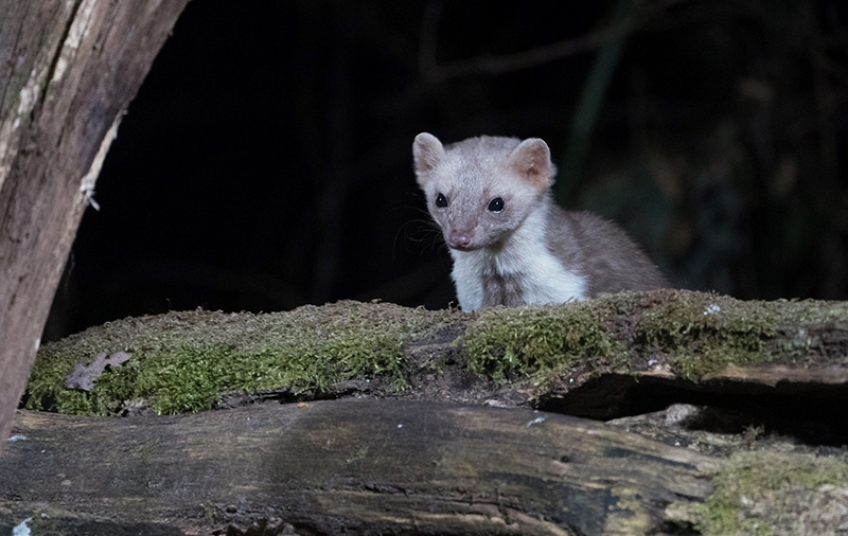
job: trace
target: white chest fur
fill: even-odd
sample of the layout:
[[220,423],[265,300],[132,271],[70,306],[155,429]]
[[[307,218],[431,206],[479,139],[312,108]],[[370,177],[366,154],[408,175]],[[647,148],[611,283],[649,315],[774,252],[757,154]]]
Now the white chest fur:
[[452,277],[455,283],[459,302],[463,311],[473,311],[490,302],[486,295],[484,280],[487,274],[513,279],[521,290],[521,300],[526,304],[562,303],[571,300],[582,300],[586,298],[587,281],[585,276],[567,268],[547,249],[545,238],[545,213],[539,210],[526,219],[500,250],[494,251],[486,248],[472,251],[451,251],[454,262]]

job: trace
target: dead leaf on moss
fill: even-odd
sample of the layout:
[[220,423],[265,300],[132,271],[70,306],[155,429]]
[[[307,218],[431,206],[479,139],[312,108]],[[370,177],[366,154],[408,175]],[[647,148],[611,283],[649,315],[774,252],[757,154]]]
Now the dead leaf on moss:
[[66,377],[64,381],[65,388],[73,389],[77,389],[85,391],[91,391],[94,387],[94,380],[101,376],[107,366],[118,367],[131,358],[131,354],[121,351],[112,354],[107,358],[106,352],[99,353],[93,360],[90,365],[86,366],[84,362],[77,363],[73,372]]

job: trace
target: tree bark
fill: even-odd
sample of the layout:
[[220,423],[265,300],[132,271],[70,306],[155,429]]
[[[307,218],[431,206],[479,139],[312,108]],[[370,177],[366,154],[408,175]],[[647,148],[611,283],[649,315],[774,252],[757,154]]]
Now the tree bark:
[[153,0],[122,2],[103,0],[0,0],[0,209],[0,446],[5,443],[15,410],[26,383],[64,264],[109,146],[115,136],[119,121],[188,0]]
[[14,438],[0,462],[0,527],[33,517],[32,528],[49,526],[58,532],[95,518],[115,530],[149,522],[145,534],[246,534],[281,534],[286,524],[305,534],[478,534],[588,535],[645,534],[661,531],[666,505],[702,501],[712,490],[706,473],[717,466],[717,460],[684,448],[675,448],[589,420],[523,409],[505,409],[399,400],[345,400],[283,405],[267,404],[175,417],[87,418],[21,411],[17,418]]

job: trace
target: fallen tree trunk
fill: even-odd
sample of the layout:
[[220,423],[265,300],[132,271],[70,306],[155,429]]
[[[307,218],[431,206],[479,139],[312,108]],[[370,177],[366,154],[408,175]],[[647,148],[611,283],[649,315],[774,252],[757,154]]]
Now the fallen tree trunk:
[[[278,534],[631,534],[754,533],[757,526],[785,535],[833,533],[848,522],[843,503],[848,490],[844,416],[835,410],[848,396],[846,353],[848,304],[825,302],[743,302],[711,294],[677,291],[615,295],[579,304],[487,310],[475,315],[407,309],[392,304],[347,302],[262,315],[190,311],[112,322],[42,348],[27,394],[28,407],[104,415],[129,414],[127,420],[22,412],[7,458],[0,458],[0,526],[29,518],[43,530],[60,526],[66,535],[98,522],[94,533],[273,535]],[[603,425],[557,412],[603,417],[644,414]],[[159,418],[152,412],[198,411],[214,407],[231,409]]]
[[646,534],[662,530],[665,507],[673,502],[701,502],[712,490],[704,473],[716,467],[714,459],[689,450],[671,447],[591,421],[542,412],[396,400],[347,400],[285,405],[267,404],[182,416],[117,419],[74,417],[32,412],[19,412],[13,438],[0,462],[0,526],[7,526],[33,516],[31,526],[50,526],[58,531],[87,522],[111,523],[110,528],[144,525],[146,534],[213,533],[247,534],[250,527],[279,535],[287,524],[304,534],[499,534],[568,535]]
[[[658,410],[680,399],[634,405],[632,397],[645,387],[671,388],[692,393],[728,393],[833,400],[848,398],[848,302],[744,302],[723,296],[687,291],[663,290],[643,293],[624,293],[576,304],[519,308],[492,308],[470,316],[456,311],[426,311],[382,303],[340,302],[319,307],[307,306],[288,312],[261,314],[188,311],[111,322],[42,348],[28,390],[27,408],[86,414],[125,414],[151,410],[164,413],[236,406],[250,400],[276,398],[292,401],[347,396],[401,397],[509,407],[532,407],[586,417],[606,419]],[[126,365],[93,372],[99,355],[131,356]],[[94,389],[74,385],[80,370]]]
[[108,148],[115,136],[119,120],[139,88],[154,59],[188,0],[153,0],[121,2],[106,0],[0,0],[0,193],[0,409],[0,446],[5,442],[15,409],[24,389],[58,282],[85,207],[88,203]]

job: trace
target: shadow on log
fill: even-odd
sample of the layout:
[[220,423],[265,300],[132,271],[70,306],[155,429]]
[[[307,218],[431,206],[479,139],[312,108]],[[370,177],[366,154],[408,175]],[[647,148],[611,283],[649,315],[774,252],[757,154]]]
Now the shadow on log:
[[71,527],[95,519],[129,527],[157,520],[162,526],[149,525],[149,534],[212,533],[248,534],[251,526],[264,528],[267,535],[294,530],[301,534],[530,534],[537,535],[646,534],[662,531],[665,507],[675,501],[702,501],[712,490],[704,472],[716,467],[714,459],[685,449],[670,447],[593,421],[522,409],[504,409],[396,400],[347,400],[283,405],[266,404],[193,415],[120,419],[88,418],[29,412],[18,413],[12,442],[0,462],[0,527],[21,521],[4,513],[28,506],[33,526]]

